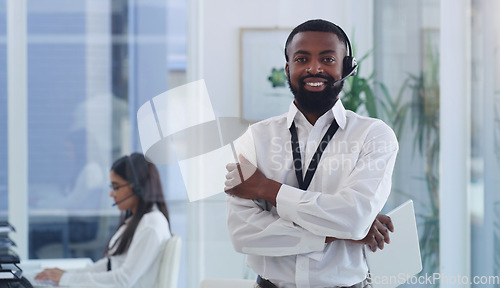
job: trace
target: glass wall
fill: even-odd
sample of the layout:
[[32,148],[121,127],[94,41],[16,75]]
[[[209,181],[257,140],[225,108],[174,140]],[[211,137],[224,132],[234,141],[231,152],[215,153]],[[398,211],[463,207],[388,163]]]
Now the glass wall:
[[500,56],[498,52],[500,47],[500,22],[493,11],[500,8],[498,1],[480,0],[473,0],[471,12],[472,58],[471,85],[472,89],[471,114],[471,179],[470,188],[472,249],[471,250],[471,275],[479,277],[482,282],[474,283],[473,287],[497,287],[500,283],[500,195],[499,191],[500,155]]
[[[27,0],[27,18],[28,136],[28,168],[29,258],[89,257],[95,260],[101,257],[106,243],[116,228],[119,213],[109,196],[109,169],[114,160],[123,155],[141,150],[136,123],[136,112],[142,104],[171,87],[184,84],[186,64],[186,1],[74,0]],[[6,0],[0,0],[0,93],[0,184],[0,220],[7,217],[7,123],[6,56]],[[176,182],[168,180],[178,174],[178,167],[160,166],[160,171],[170,214],[172,231],[185,239],[186,223],[186,199],[184,191]],[[185,286],[186,267],[183,259],[179,286]]]
[[[394,185],[387,209],[409,198],[414,199],[419,233],[424,274],[440,273],[439,234],[440,227],[439,210],[439,153],[440,149],[439,136],[439,56],[440,14],[447,11],[440,11],[440,0],[416,1],[397,1],[375,0],[375,57],[376,79],[386,85],[393,100],[401,100],[389,114],[383,116],[389,123],[397,116],[406,121],[399,131],[400,149],[394,176]],[[462,267],[470,267],[469,284],[473,287],[498,287],[500,267],[500,195],[499,191],[500,157],[500,91],[499,80],[500,58],[498,53],[500,42],[500,22],[493,12],[500,8],[498,1],[474,0],[470,2],[470,13],[464,23],[470,23],[470,37],[471,57],[460,61],[470,61],[470,91],[464,91],[465,96],[471,94],[470,119],[466,112],[464,116],[470,124],[470,155],[462,155],[470,161],[470,183],[466,197],[470,210],[462,213],[470,213],[470,263],[458,263]],[[454,275],[440,275],[450,278],[430,283],[420,283],[417,287],[448,285],[458,278]],[[392,126],[399,129],[398,123],[392,121]],[[457,28],[457,33],[469,34]],[[469,5],[464,1],[456,5]],[[456,251],[467,255],[468,251]],[[404,111],[406,115],[394,113]],[[441,147],[449,150],[455,147]],[[457,192],[457,197],[464,197]]]
[[[0,220],[6,220],[7,216],[8,201],[7,186],[8,188],[7,169],[8,162],[7,155],[7,89],[6,85],[0,85],[0,140],[0,165]],[[0,83],[7,83],[6,58],[6,0],[0,0],[0,74]]]
[[[439,272],[439,123],[439,42],[440,4],[438,0],[418,1],[399,1],[375,0],[374,5],[375,48],[374,59],[376,81],[387,88],[387,92],[379,89],[380,106],[390,107],[381,113],[380,117],[388,122],[396,132],[399,140],[400,149],[393,178],[393,187],[391,195],[385,208],[386,211],[408,199],[414,200],[423,266],[422,274]],[[391,100],[387,101],[385,95],[386,92]]]
[[[28,83],[28,160],[30,228],[29,233],[30,243],[29,258],[70,257],[77,254],[97,258],[102,250],[112,226],[102,219],[118,215],[109,196],[107,173],[113,159],[119,155],[113,155],[113,143],[121,143],[119,132],[124,132],[124,127],[120,126],[128,116],[127,95],[113,96],[111,60],[111,7],[108,1],[31,1],[27,1]],[[91,242],[101,242],[90,248],[81,244]],[[80,246],[80,251],[73,251],[73,244]]]

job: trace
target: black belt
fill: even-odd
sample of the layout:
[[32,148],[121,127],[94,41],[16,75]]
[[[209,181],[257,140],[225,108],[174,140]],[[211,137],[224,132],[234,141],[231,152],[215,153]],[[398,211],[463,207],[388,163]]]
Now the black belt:
[[[258,274],[257,280],[257,284],[262,288],[278,288],[278,286],[277,286],[270,281],[263,278],[259,275]],[[359,283],[355,284],[351,286],[344,286],[347,288],[361,288],[365,287],[368,283],[366,279],[365,280]],[[340,287],[338,288],[343,288],[341,287]]]
[[263,278],[259,275],[258,274],[257,280],[257,284],[262,288],[277,288],[279,287],[275,285],[270,281]]

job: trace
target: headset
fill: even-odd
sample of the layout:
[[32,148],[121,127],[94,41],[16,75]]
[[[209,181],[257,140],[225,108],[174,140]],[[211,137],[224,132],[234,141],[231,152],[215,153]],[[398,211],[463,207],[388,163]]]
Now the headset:
[[132,171],[133,181],[133,185],[132,190],[133,194],[138,196],[141,197],[143,196],[143,191],[142,187],[139,182],[137,174],[135,170],[135,168],[132,161],[131,156],[127,156],[129,167],[130,165],[130,170]]
[[341,32],[344,36],[346,40],[346,43],[348,47],[348,55],[345,56],[343,60],[343,72],[342,79],[341,79],[335,82],[337,83],[346,79],[347,77],[356,75],[357,73],[358,66],[355,58],[354,58],[352,49],[350,41],[347,35],[343,30],[342,28],[335,24],[334,24]]
[[137,174],[131,158],[130,156],[126,156],[126,157],[128,161],[128,166],[130,166],[130,171],[131,169],[133,179],[133,183],[130,183],[133,185],[132,190],[132,194],[120,200],[113,203],[112,206],[115,206],[121,203],[134,196],[134,195],[142,198],[143,196],[143,191],[142,187],[139,182]]

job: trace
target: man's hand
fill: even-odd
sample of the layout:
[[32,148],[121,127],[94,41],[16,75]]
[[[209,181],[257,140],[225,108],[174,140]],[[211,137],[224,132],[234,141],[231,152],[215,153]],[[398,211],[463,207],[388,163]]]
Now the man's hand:
[[[384,242],[388,244],[390,243],[389,231],[394,233],[394,227],[392,222],[389,216],[381,214],[378,214],[376,218],[373,222],[371,227],[367,235],[363,239],[359,240],[348,240],[353,242],[365,244],[369,246],[370,250],[371,250],[375,253],[378,247],[381,251],[384,247]],[[329,243],[339,239],[332,237],[326,237],[325,243]]]
[[228,194],[251,200],[260,199],[266,200],[276,207],[276,197],[281,184],[268,178],[258,169],[254,165],[241,155],[239,155],[240,163],[231,163],[226,166],[228,173],[226,174],[225,191]]
[[394,227],[392,222],[389,216],[381,214],[378,214],[371,227],[367,235],[361,240],[356,241],[362,243],[368,245],[371,251],[375,252],[377,249],[377,247],[382,250],[384,247],[384,242],[388,244],[390,243],[390,239],[389,232],[394,232]]

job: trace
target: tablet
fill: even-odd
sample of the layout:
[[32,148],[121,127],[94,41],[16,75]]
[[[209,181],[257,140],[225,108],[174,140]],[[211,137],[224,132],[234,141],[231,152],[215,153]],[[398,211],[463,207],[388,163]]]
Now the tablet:
[[409,279],[420,272],[422,268],[421,258],[414,209],[412,200],[408,200],[387,214],[391,219],[394,225],[394,232],[390,233],[390,244],[385,244],[384,249],[373,252],[365,245],[365,253],[370,274],[368,278],[374,288],[392,288],[406,283],[410,283]]

